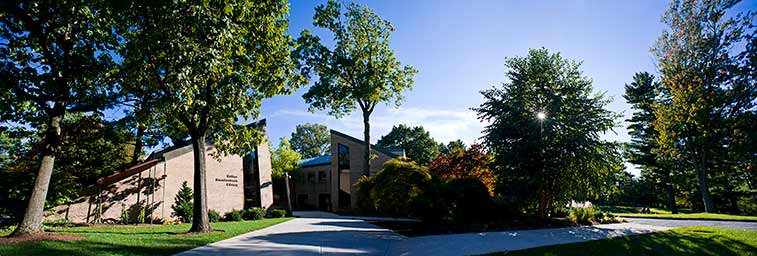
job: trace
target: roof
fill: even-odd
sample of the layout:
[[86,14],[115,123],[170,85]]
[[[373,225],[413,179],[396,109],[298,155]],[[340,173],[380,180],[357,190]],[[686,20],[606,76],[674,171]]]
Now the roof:
[[[371,144],[371,150],[373,150],[381,153],[393,158],[401,157],[403,155],[399,155],[395,153],[397,152],[392,152],[388,150],[378,147],[374,146],[376,145]],[[337,131],[332,129],[331,132],[332,135],[335,135],[346,138],[360,144],[364,144],[363,140],[361,140],[343,133]],[[404,153],[404,150],[401,151]]]
[[331,163],[331,155],[324,155],[326,156],[322,156],[304,159],[299,162],[299,163],[301,167],[305,167],[323,165],[327,165]]
[[156,158],[137,164],[122,171],[118,172],[106,177],[98,179],[97,182],[98,185],[108,185],[119,181],[134,174],[138,173],[152,167],[156,165],[164,159],[160,158]]

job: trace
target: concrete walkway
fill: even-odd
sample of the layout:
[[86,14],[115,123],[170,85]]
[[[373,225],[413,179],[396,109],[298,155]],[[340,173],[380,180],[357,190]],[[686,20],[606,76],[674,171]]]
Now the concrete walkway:
[[393,243],[403,241],[405,237],[390,231],[357,219],[343,218],[335,214],[322,212],[295,212],[296,219],[266,228],[197,248],[176,255],[184,256],[199,255],[315,255],[387,255],[388,250]]
[[[669,227],[655,226],[633,223],[623,223],[581,227],[459,234],[414,237],[409,238],[366,222],[358,217],[346,217],[324,212],[295,212],[297,219],[197,248],[178,254],[182,256],[199,255],[466,255],[515,250],[541,246],[594,240],[626,235],[633,235],[669,229]],[[368,218],[373,221],[383,218]],[[406,219],[400,219],[406,221],[413,221]]]

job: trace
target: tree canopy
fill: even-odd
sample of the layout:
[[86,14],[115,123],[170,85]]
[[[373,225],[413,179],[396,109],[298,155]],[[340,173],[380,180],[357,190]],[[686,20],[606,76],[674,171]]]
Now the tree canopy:
[[1,1],[0,6],[0,84],[0,115],[4,124],[17,125],[26,125],[44,133],[40,146],[42,150],[34,184],[22,222],[16,228],[13,235],[26,235],[40,232],[44,206],[57,152],[61,142],[61,122],[67,113],[100,111],[112,100],[109,94],[113,84],[109,76],[116,64],[109,53],[117,47],[119,42],[112,6],[106,1],[50,1],[41,3],[34,1]]
[[439,176],[442,180],[465,179],[475,179],[481,181],[486,187],[490,195],[493,195],[495,186],[496,178],[490,167],[493,160],[493,156],[486,153],[482,145],[478,144],[474,144],[468,149],[460,148],[447,154],[441,154],[428,164],[428,168],[431,174]]
[[362,113],[364,125],[364,138],[366,150],[364,156],[365,166],[364,173],[369,176],[370,164],[370,115],[379,102],[391,103],[400,106],[403,91],[412,89],[414,75],[418,72],[413,67],[400,65],[389,45],[389,38],[394,29],[391,23],[383,19],[371,9],[366,6],[353,3],[345,6],[334,0],[329,0],[327,4],[316,7],[316,12],[313,18],[313,25],[331,31],[335,45],[332,49],[321,43],[321,39],[307,30],[302,31],[297,41],[298,46],[294,53],[298,60],[297,66],[306,77],[316,74],[318,79],[303,96],[311,111],[320,110],[328,110],[329,114],[340,117],[350,113],[359,107]]
[[294,71],[295,65],[290,57],[291,37],[287,34],[288,24],[288,3],[284,1],[268,1],[262,2],[241,0],[221,2],[193,1],[144,1],[133,7],[130,22],[131,28],[126,35],[125,66],[130,75],[137,76],[131,84],[142,88],[155,99],[156,109],[164,115],[163,121],[168,124],[180,124],[179,129],[187,132],[193,145],[195,158],[194,185],[194,213],[191,231],[200,232],[211,231],[208,223],[205,172],[206,138],[210,136],[219,154],[245,154],[260,141],[261,133],[253,127],[238,124],[242,121],[257,118],[263,99],[276,95],[289,93],[305,81]]
[[403,124],[394,126],[390,132],[380,138],[376,144],[377,147],[384,148],[395,148],[405,150],[406,156],[420,165],[426,165],[439,155],[439,149],[436,141],[431,137],[429,132],[425,130],[422,126],[411,127]]
[[299,163],[302,158],[300,154],[292,149],[290,143],[286,137],[282,137],[277,147],[273,151],[271,156],[272,170],[272,177],[281,177],[286,174],[300,169]]
[[756,34],[753,22],[756,14],[750,12],[730,14],[726,11],[740,1],[716,1],[687,0],[683,1],[673,1],[663,17],[663,22],[669,26],[663,32],[653,50],[658,59],[661,83],[668,94],[665,100],[653,106],[656,114],[654,128],[659,134],[659,143],[656,149],[662,155],[683,161],[696,171],[704,212],[715,212],[715,205],[710,193],[711,176],[720,175],[712,171],[723,172],[718,166],[729,165],[719,156],[728,154],[722,151],[729,149],[730,140],[740,136],[734,133],[742,130],[730,126],[742,120],[754,117],[757,94],[757,86],[754,79],[754,67],[748,64],[749,46],[740,53],[735,53],[734,49],[742,44],[749,44]]
[[325,155],[330,153],[331,139],[329,130],[325,125],[306,123],[297,125],[295,130],[291,135],[291,148],[295,151],[302,155],[303,158],[311,158]]
[[[495,155],[494,161],[498,169],[499,180],[503,194],[515,196],[520,206],[532,210],[543,218],[558,205],[565,205],[566,201],[575,198],[589,198],[596,195],[609,176],[623,166],[618,145],[600,139],[600,135],[611,130],[619,116],[604,107],[611,102],[602,95],[594,92],[591,79],[582,75],[577,62],[565,59],[558,53],[550,53],[546,48],[528,50],[528,55],[521,57],[510,57],[505,60],[507,82],[498,87],[482,91],[485,101],[480,107],[473,109],[478,113],[479,119],[491,123],[484,128],[482,140]],[[540,120],[539,113],[545,115]]]

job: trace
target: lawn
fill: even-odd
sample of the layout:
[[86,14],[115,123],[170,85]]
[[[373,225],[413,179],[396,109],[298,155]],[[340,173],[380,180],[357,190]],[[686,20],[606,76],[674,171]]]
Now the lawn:
[[729,215],[731,214],[701,213],[693,213],[690,211],[685,209],[681,209],[681,213],[673,214],[668,210],[656,208],[650,208],[651,214],[642,214],[638,213],[641,208],[640,207],[620,206],[601,206],[598,208],[612,213],[617,216],[624,217],[662,218],[686,219],[721,220],[755,221],[757,221],[757,216]]
[[169,255],[200,246],[287,221],[293,218],[280,218],[254,221],[226,222],[210,223],[214,229],[226,231],[203,234],[185,235],[177,234],[189,230],[190,224],[173,225],[119,226],[100,226],[61,228],[56,228],[48,231],[64,234],[72,234],[84,236],[84,239],[75,241],[45,241],[17,244],[0,244],[0,255],[53,255],[57,256],[64,255]]
[[496,253],[490,255],[505,255],[509,256],[530,255],[590,255],[594,256],[603,255],[726,255],[757,255],[757,232],[741,230],[707,227],[689,227],[687,228],[679,228],[661,232],[632,236],[621,237],[578,243],[535,248],[508,252]]

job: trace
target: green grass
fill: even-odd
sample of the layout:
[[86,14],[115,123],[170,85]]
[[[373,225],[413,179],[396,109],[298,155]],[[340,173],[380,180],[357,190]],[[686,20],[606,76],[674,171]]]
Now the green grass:
[[571,244],[559,245],[497,253],[490,255],[520,255],[590,255],[594,256],[603,255],[630,255],[634,256],[641,255],[757,255],[757,232],[731,229],[707,227],[690,227],[686,228],[679,228],[661,232],[633,236],[629,236]]
[[287,221],[293,218],[279,218],[254,221],[226,222],[211,223],[212,228],[226,231],[205,234],[191,235],[179,235],[175,233],[186,232],[191,224],[171,225],[129,226],[103,226],[60,228],[55,228],[47,231],[65,234],[74,234],[84,236],[85,239],[74,241],[45,241],[17,244],[0,244],[0,255],[53,255],[57,256],[68,255],[169,255],[200,246]]
[[707,213],[671,214],[649,214],[627,213],[616,213],[615,215],[622,217],[632,217],[655,218],[662,218],[685,219],[720,220],[729,220],[752,221],[757,221],[757,216],[747,216],[724,214]]
[[655,218],[693,219],[712,220],[730,220],[753,221],[757,221],[757,216],[750,216],[709,213],[694,213],[682,208],[681,213],[673,214],[668,210],[656,208],[649,208],[653,214],[642,214],[638,213],[641,208],[640,207],[622,206],[600,206],[600,209],[610,212],[619,217],[632,217]]

